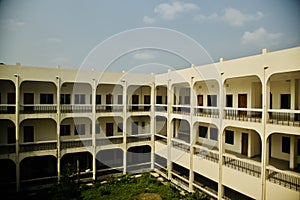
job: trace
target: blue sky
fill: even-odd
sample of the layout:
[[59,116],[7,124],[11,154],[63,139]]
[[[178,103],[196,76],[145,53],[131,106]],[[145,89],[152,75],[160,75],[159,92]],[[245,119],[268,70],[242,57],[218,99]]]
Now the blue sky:
[[[73,0],[1,0],[0,5],[0,61],[9,64],[19,62],[23,65],[54,67],[58,65],[65,68],[79,68],[90,53],[95,47],[114,35],[133,29],[147,27],[158,27],[173,30],[189,37],[203,47],[212,61],[218,61],[220,57],[231,59],[260,53],[262,48],[268,48],[272,51],[299,46],[300,42],[300,0],[224,0],[220,1],[202,0],[179,1],[119,0],[102,1],[90,0],[85,1]],[[132,67],[149,63],[156,63],[165,64],[177,68],[188,67],[188,63],[170,53],[160,51],[156,49],[141,49],[122,56],[111,63],[114,70],[127,70]],[[99,63],[95,62],[88,65],[96,68]],[[110,44],[118,47],[118,43],[114,42]],[[178,41],[178,45],[185,45]]]

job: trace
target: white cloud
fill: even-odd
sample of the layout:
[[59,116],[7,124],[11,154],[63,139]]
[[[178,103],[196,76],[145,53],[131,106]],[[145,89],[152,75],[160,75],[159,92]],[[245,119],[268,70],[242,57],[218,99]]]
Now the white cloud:
[[182,13],[197,9],[198,9],[198,6],[196,4],[180,2],[181,1],[176,1],[169,4],[167,3],[163,3],[158,5],[154,8],[154,12],[160,15],[161,15],[164,20],[171,20],[175,18],[179,13]]
[[247,14],[243,13],[240,11],[236,9],[232,8],[226,8],[225,11],[224,15],[221,17],[223,21],[233,26],[242,26],[246,23],[252,21],[258,20],[262,18],[263,16],[264,15],[260,12],[255,13],[257,14]]
[[145,24],[151,24],[155,22],[155,19],[148,16],[144,16],[143,21]]
[[13,19],[9,19],[5,20],[1,20],[1,27],[4,28],[9,29],[13,29],[24,26],[25,24],[25,22]]
[[226,8],[223,14],[213,13],[209,15],[196,15],[193,20],[200,21],[215,20],[219,20],[224,22],[232,26],[242,26],[249,22],[254,21],[261,19],[264,15],[260,12],[256,12],[255,14],[248,14],[244,13],[239,10],[232,8]]
[[244,33],[241,40],[242,44],[252,45],[265,46],[277,45],[279,41],[278,40],[282,35],[282,33],[271,33],[266,30],[264,30],[266,29],[262,27],[255,30],[252,32],[247,32],[249,31],[244,32]]
[[135,59],[140,60],[150,60],[156,58],[156,56],[148,52],[140,52],[133,55],[134,60]]

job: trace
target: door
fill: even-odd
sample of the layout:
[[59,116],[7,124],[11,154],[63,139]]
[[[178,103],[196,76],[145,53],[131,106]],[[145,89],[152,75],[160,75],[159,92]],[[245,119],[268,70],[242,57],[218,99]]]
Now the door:
[[[144,104],[150,104],[150,95],[145,95],[144,98]],[[150,109],[150,106],[146,105],[148,106],[144,106],[144,110],[147,111],[151,110]]]
[[[24,102],[23,100],[24,108],[24,112],[28,113],[32,113],[33,111],[34,98],[34,94],[32,93],[24,93]],[[29,105],[29,106],[26,105],[30,104]]]
[[113,95],[111,94],[107,94],[106,97],[106,111],[112,111],[113,97]]
[[23,137],[24,142],[33,142],[34,140],[34,127],[32,126],[24,126],[23,129],[23,133],[24,139]]
[[113,123],[106,123],[106,135],[107,137],[112,136],[113,136]]
[[[197,95],[197,106],[203,106],[203,95]],[[201,107],[200,109],[196,109],[201,113],[203,112],[203,110]]]
[[248,156],[248,134],[246,133],[242,133],[242,150],[241,154],[247,156]]
[[8,107],[7,109],[9,114],[11,114],[15,113],[15,102],[16,104],[15,97],[15,93],[8,93],[7,96],[7,104],[11,104],[14,106],[8,106]]
[[132,122],[132,128],[131,126],[132,130],[132,135],[137,135],[138,133],[138,122]]
[[[238,94],[238,108],[247,108],[247,94]],[[245,111],[238,111],[238,115],[241,116],[245,117],[247,114],[247,112]]]
[[[139,96],[137,95],[132,95],[132,104],[134,105],[138,105],[139,103]],[[132,106],[132,110],[135,111],[139,110],[138,109],[138,106]]]

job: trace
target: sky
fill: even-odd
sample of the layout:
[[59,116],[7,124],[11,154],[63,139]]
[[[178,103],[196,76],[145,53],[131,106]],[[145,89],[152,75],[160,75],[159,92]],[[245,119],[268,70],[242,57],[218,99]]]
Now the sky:
[[221,0],[217,1],[205,0],[191,0],[187,1],[161,0],[154,1],[146,0],[81,0],[0,0],[0,62],[7,64],[14,64],[19,61],[21,65],[32,66],[72,68],[78,69],[84,67],[102,70],[121,71],[129,71],[135,68],[147,71],[153,71],[154,65],[162,71],[169,69],[178,69],[189,67],[191,63],[198,65],[216,62],[222,57],[228,60],[241,57],[260,54],[263,47],[273,51],[300,46],[300,0]]

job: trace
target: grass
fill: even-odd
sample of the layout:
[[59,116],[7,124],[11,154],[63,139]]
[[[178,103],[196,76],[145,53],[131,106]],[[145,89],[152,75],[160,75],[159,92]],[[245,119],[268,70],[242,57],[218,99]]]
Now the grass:
[[75,183],[69,181],[68,183],[62,184],[54,189],[52,195],[51,200],[64,200],[68,199],[81,200],[150,200],[148,199],[155,200],[192,200],[209,199],[206,195],[202,194],[198,191],[191,193],[186,193],[186,195],[182,195],[175,185],[167,181],[163,183],[155,178],[149,173],[144,173],[139,177],[135,177],[130,175],[126,175],[121,177],[111,177],[106,180],[105,183],[101,182],[97,182],[91,186],[83,185],[78,185]]

